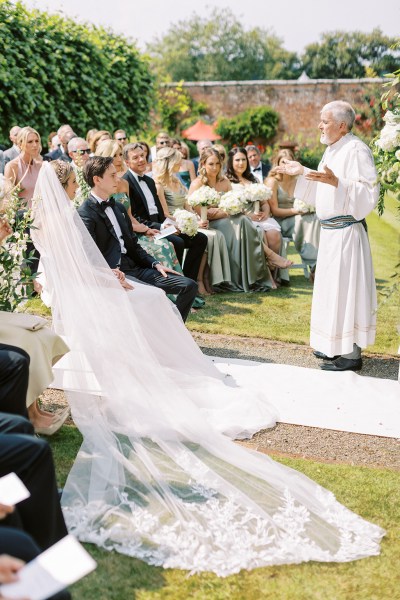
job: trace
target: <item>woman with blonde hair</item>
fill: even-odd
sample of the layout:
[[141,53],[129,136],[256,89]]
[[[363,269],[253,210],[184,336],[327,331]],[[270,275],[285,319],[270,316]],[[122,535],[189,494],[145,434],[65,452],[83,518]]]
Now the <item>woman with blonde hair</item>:
[[[228,251],[231,277],[230,289],[234,291],[247,291],[257,290],[262,291],[274,287],[266,262],[263,246],[263,234],[254,228],[250,220],[243,213],[232,216],[218,207],[210,207],[206,210],[210,228],[223,234]],[[204,186],[210,187],[223,194],[232,190],[231,182],[223,174],[223,163],[220,153],[212,147],[207,147],[201,153],[199,161],[199,175],[192,183],[189,190],[189,196]]]
[[20,189],[19,197],[23,200],[25,205],[30,207],[38,175],[43,162],[40,153],[42,149],[40,136],[38,132],[31,127],[27,126],[22,128],[19,132],[17,138],[17,144],[20,149],[20,154],[6,165],[5,170],[5,177],[11,182],[13,186],[19,185]]
[[[178,175],[182,162],[182,155],[180,151],[169,146],[158,151],[154,164],[154,176],[157,193],[164,211],[165,216],[173,219],[173,215],[176,210],[187,210],[192,213],[191,207],[187,203],[187,190],[178,177]],[[210,269],[207,260],[208,252],[212,257],[215,253],[214,262],[217,264],[229,264],[227,257],[227,251],[225,247],[226,256],[225,261],[216,255],[220,252],[221,241],[224,245],[224,240],[217,240],[215,234],[208,234],[208,222],[199,221],[199,227],[203,230],[199,235],[206,234],[207,238],[207,250],[204,254],[199,267],[197,275],[197,281],[200,295],[207,295],[213,292],[212,285],[210,279]],[[231,276],[225,270],[219,274],[215,272],[214,277],[217,283],[230,280],[223,278]],[[199,233],[191,238],[195,241]],[[211,274],[211,280],[214,280]]]
[[119,176],[117,192],[113,196],[116,201],[121,202],[127,211],[132,223],[132,227],[138,238],[140,245],[152,256],[167,266],[172,268],[181,272],[180,266],[173,245],[166,239],[157,240],[153,237],[160,232],[156,229],[152,229],[139,221],[132,215],[129,196],[129,183],[121,177],[124,173],[121,168],[124,163],[123,156],[123,152],[120,143],[115,140],[105,140],[98,145],[96,155],[106,157],[113,157],[113,163]]
[[112,140],[112,136],[110,132],[106,130],[100,130],[95,133],[94,133],[91,138],[89,143],[89,140],[88,143],[92,152],[92,155],[97,155],[97,146],[102,142],[106,140]]
[[189,188],[191,183],[196,177],[194,166],[192,161],[188,160],[189,156],[189,147],[178,139],[174,138],[171,141],[171,146],[180,152],[182,157],[181,163],[179,171],[177,175],[180,180],[187,189]]

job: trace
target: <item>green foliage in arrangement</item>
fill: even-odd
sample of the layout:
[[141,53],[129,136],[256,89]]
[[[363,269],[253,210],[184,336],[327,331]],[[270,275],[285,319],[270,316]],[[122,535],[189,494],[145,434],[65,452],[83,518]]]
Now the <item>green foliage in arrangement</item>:
[[216,129],[218,134],[225,140],[232,145],[244,145],[251,140],[259,140],[264,142],[268,142],[276,135],[279,119],[279,115],[274,109],[269,106],[260,106],[262,107],[251,108],[239,113],[234,118],[221,118]]
[[188,81],[288,79],[297,78],[301,72],[297,55],[284,49],[281,41],[273,32],[259,28],[245,30],[240,20],[227,8],[220,9],[216,8],[207,12],[207,19],[195,13],[189,19],[180,21],[172,25],[165,35],[151,42],[148,47],[154,69],[162,80],[173,81],[184,80]]
[[19,196],[21,188],[17,186],[9,189],[5,178],[0,174],[0,197],[1,211],[11,226],[13,231],[0,247],[0,310],[10,312],[15,311],[21,303],[31,296],[33,290],[32,281],[33,277],[31,273],[30,265],[33,252],[28,249],[27,245],[29,238],[27,231],[32,223],[31,211],[23,209],[23,204]]
[[370,33],[365,33],[358,31],[349,32],[341,31],[335,31],[322,34],[319,42],[312,43],[305,48],[305,54],[301,57],[303,68],[310,78],[326,78],[330,79],[343,78],[361,78],[366,76],[366,68],[372,69],[376,75],[381,76],[388,72],[395,71],[399,58],[399,52],[390,47],[397,41],[383,34],[380,29],[376,28]]
[[77,132],[84,132],[94,126],[101,129],[125,128],[131,132],[137,132],[146,124],[153,101],[153,79],[146,59],[142,57],[135,46],[124,38],[102,28],[80,24],[60,16],[28,9],[20,2],[12,3],[8,0],[0,0],[0,139],[7,140],[9,127],[17,123],[21,126],[29,124],[45,135],[64,123],[70,123]]

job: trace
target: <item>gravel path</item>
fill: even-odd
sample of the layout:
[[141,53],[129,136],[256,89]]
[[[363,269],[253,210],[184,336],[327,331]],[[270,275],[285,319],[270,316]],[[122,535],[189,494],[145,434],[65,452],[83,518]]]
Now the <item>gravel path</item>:
[[[386,468],[400,471],[400,440],[398,439],[344,432],[279,423],[275,428],[258,432],[250,441],[240,443],[271,455],[281,455],[307,458],[325,462]],[[203,334],[192,332],[194,338],[205,354],[216,356],[285,364],[314,368],[319,368],[319,361],[315,359],[310,348],[306,346],[265,340],[256,338],[244,338],[219,335]],[[392,356],[364,354],[361,375],[386,378],[396,380],[399,372],[399,358]],[[61,390],[45,390],[42,398],[44,406],[50,410],[66,404],[65,395]]]

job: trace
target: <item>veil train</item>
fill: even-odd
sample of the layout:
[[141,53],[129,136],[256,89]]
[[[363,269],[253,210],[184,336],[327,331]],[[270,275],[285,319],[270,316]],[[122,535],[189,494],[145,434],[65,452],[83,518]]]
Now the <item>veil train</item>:
[[[274,410],[258,390],[244,390],[220,373],[199,350],[163,293],[155,288],[135,283],[132,291],[123,291],[66,195],[51,166],[45,163],[40,172],[36,189],[34,241],[40,252],[53,300],[53,323],[56,330],[66,336],[76,368],[74,372],[76,390],[86,389],[84,356],[102,389],[101,397],[77,391],[68,393],[73,418],[84,439],[65,486],[62,503],[69,530],[80,539],[142,559],[151,564],[184,569],[194,572],[211,571],[221,576],[256,567],[313,560],[343,562],[378,554],[383,530],[359,517],[338,503],[332,494],[301,474],[277,463],[268,457],[236,445],[223,431],[231,437],[251,431],[257,418],[259,427],[274,424]],[[241,406],[250,419],[239,428],[229,421],[230,409]]]

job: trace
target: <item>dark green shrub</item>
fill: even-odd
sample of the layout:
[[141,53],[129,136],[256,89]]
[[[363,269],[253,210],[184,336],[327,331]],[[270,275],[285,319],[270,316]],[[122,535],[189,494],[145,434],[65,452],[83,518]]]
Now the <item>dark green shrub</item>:
[[15,124],[33,126],[44,136],[64,123],[70,123],[79,134],[83,134],[92,127],[111,130],[117,127],[125,128],[131,133],[139,131],[147,123],[149,112],[153,102],[153,81],[146,59],[141,56],[135,46],[123,37],[94,26],[77,24],[72,20],[34,10],[29,10],[20,3],[13,4],[8,0],[0,0],[0,138],[7,141],[9,128]]
[[256,140],[264,144],[270,140],[276,135],[279,119],[279,115],[275,110],[268,106],[260,106],[262,107],[251,108],[244,111],[231,118],[222,118],[218,120],[217,133],[231,145],[244,145],[250,141]]

